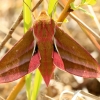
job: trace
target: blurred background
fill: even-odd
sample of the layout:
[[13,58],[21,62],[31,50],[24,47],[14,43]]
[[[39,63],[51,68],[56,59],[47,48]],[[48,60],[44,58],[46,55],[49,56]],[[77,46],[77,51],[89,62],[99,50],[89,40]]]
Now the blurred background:
[[[96,79],[82,79],[84,78],[74,76],[68,73],[62,71],[58,69],[56,69],[54,79],[51,80],[49,87],[46,87],[44,82],[42,82],[41,88],[37,100],[59,100],[59,97],[62,92],[67,89],[68,91],[72,91],[73,93],[78,90],[83,90],[88,93],[89,92],[95,95],[100,96],[100,82]],[[2,41],[7,34],[10,28],[14,22],[15,22],[19,15],[23,7],[23,0],[0,0],[0,42],[2,42]],[[63,28],[63,30],[73,37],[76,41],[89,51],[92,56],[100,63],[100,54],[96,48],[85,34],[73,19],[69,16],[67,18],[68,22],[67,23],[63,23],[61,27]],[[14,44],[24,35],[23,22],[23,20],[18,26],[14,32],[11,39],[8,41],[0,52],[0,60],[8,50],[11,49]],[[100,31],[97,26],[93,18],[92,18],[84,13],[84,12],[78,10],[74,12],[76,13],[76,14],[79,18],[99,35],[100,35]],[[16,81],[4,84],[0,84],[0,95],[1,97],[0,100],[4,100],[2,98],[6,99],[6,98],[9,94],[13,88],[18,82],[19,80]],[[100,22],[100,0],[97,0],[97,1],[96,5],[92,6],[94,12],[99,22]],[[35,17],[38,16],[39,12],[40,12],[44,9],[48,10],[47,9],[48,7],[48,3],[45,1],[43,1],[41,5],[38,7],[37,8],[34,13],[33,13]],[[16,99],[17,100],[27,100],[25,89],[25,85],[24,87],[18,95]],[[59,6],[58,5],[55,20],[58,18],[62,10],[63,9]],[[34,6],[38,1],[39,0],[32,0],[32,4],[33,8]],[[86,6],[82,7],[88,11],[89,11],[88,7]],[[77,5],[80,1],[81,0],[76,0]],[[67,96],[65,94],[63,98]],[[34,71],[33,73],[33,78],[34,76]],[[47,98],[50,97],[54,99]],[[91,100],[93,99],[88,99],[87,100]],[[34,23],[34,19],[33,17],[33,21]],[[65,100],[67,99],[63,99],[61,100]],[[80,99],[78,100],[82,100],[82,99]],[[86,99],[83,99],[84,100],[86,100]],[[69,98],[68,100],[70,100]],[[34,78],[33,79],[34,81]]]

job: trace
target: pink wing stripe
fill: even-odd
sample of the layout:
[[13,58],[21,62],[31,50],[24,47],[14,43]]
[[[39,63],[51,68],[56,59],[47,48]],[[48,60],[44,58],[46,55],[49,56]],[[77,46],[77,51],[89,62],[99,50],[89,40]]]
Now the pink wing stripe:
[[62,60],[60,56],[57,52],[53,52],[53,64],[55,65],[59,68],[63,70],[65,70],[63,61]]
[[32,56],[31,60],[30,60],[28,73],[33,71],[40,66],[40,58],[39,53],[37,53],[33,56]]

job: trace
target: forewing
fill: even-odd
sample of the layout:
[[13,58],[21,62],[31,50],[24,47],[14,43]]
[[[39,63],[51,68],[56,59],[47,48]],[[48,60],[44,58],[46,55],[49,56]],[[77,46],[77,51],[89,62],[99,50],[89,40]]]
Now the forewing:
[[91,55],[81,46],[73,39],[67,34],[57,26],[56,29],[55,37],[56,41],[56,44],[59,52],[64,63],[65,70],[73,74],[84,77],[93,77],[91,78],[96,77],[100,77],[100,67],[99,65]]
[[27,32],[26,33],[14,46],[13,46],[11,50],[9,50],[6,54],[0,61],[0,82],[7,82],[15,80],[19,78],[28,73],[28,68],[29,70],[28,65],[29,67],[29,61],[30,61],[33,50],[34,45],[33,41],[34,39],[32,33],[33,31],[31,29]]

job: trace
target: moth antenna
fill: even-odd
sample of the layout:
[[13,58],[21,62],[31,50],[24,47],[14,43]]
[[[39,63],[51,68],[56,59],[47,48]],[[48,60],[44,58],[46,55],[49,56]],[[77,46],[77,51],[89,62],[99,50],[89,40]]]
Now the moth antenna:
[[55,4],[54,5],[52,12],[49,13],[50,17],[52,18],[52,14],[56,11],[56,5],[58,4],[58,0],[57,0]]
[[34,18],[35,20],[35,18],[32,12],[32,8],[31,10],[30,8],[24,0],[23,1],[27,6],[31,12]]
[[27,6],[31,12],[32,12],[32,11],[25,1],[23,0],[23,1]]

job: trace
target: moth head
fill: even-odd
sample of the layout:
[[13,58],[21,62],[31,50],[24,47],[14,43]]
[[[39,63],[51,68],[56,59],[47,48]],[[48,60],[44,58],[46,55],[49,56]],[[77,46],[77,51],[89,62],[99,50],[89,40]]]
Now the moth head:
[[50,21],[51,18],[49,16],[46,11],[42,11],[37,18],[37,20],[41,20],[42,21],[43,20]]

